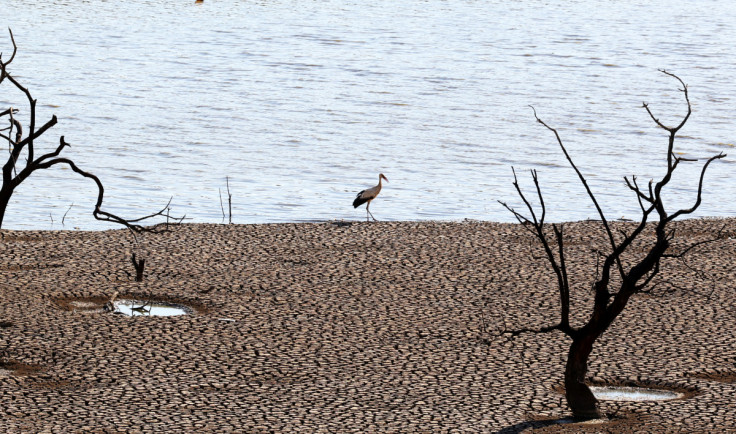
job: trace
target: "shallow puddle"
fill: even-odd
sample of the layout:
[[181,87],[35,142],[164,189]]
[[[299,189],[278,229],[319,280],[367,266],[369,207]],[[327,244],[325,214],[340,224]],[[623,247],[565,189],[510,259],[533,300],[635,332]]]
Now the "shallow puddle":
[[618,387],[608,386],[604,387],[598,386],[590,386],[590,390],[598,400],[617,401],[637,401],[668,400],[680,398],[684,395],[679,393],[667,390],[633,387]]
[[121,299],[114,302],[115,309],[115,313],[118,313],[130,316],[167,316],[186,315],[191,313],[188,309],[182,306],[174,304],[158,302],[149,302],[137,300]]

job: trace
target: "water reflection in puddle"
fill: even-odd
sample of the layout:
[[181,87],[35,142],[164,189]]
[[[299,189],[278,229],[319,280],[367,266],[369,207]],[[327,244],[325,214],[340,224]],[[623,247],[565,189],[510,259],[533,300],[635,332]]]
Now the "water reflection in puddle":
[[168,316],[185,315],[191,312],[182,306],[168,303],[156,302],[148,302],[137,300],[121,299],[114,303],[116,313],[118,313],[130,316]]
[[590,389],[598,400],[617,401],[639,401],[662,400],[667,400],[681,398],[683,395],[679,393],[666,390],[632,387],[613,387],[609,386],[605,387],[595,386],[591,386]]

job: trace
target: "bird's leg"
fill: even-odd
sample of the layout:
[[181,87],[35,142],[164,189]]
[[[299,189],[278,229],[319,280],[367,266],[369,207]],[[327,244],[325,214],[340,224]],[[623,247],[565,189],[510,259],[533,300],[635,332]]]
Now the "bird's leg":
[[[373,215],[369,210],[370,200],[367,204],[367,206],[366,208],[368,215],[369,213],[371,218],[372,217],[374,221],[377,221]],[[367,219],[368,221],[368,217],[367,215]]]

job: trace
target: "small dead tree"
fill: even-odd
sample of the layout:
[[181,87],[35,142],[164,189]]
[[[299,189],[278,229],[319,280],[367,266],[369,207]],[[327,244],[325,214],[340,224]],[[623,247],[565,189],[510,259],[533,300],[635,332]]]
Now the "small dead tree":
[[0,187],[0,229],[3,222],[6,209],[16,188],[34,172],[57,165],[67,165],[76,173],[95,182],[98,189],[98,197],[92,215],[98,220],[121,224],[134,231],[156,231],[155,227],[143,227],[139,223],[144,220],[157,216],[162,216],[168,205],[160,211],[150,215],[136,219],[125,219],[101,209],[104,193],[104,188],[99,178],[92,174],[81,169],[71,160],[60,156],[61,152],[70,145],[65,141],[64,136],[60,136],[60,143],[54,151],[36,157],[36,141],[51,128],[57,124],[56,115],[39,127],[36,118],[36,104],[37,100],[33,98],[29,90],[20,83],[7,69],[15,57],[17,50],[17,46],[11,30],[10,36],[13,46],[13,53],[6,62],[0,53],[0,85],[7,82],[26,96],[29,107],[29,119],[27,132],[24,136],[23,124],[14,116],[20,111],[12,106],[0,112],[0,119],[7,118],[10,126],[0,129],[0,139],[7,141],[9,154],[8,160],[2,167],[2,187]]
[[[500,202],[542,245],[546,258],[556,277],[560,303],[560,323],[537,329],[522,329],[509,332],[514,335],[526,332],[545,333],[559,330],[573,340],[569,349],[564,378],[566,400],[576,419],[600,418],[598,402],[585,382],[588,366],[588,359],[594,344],[625,308],[633,294],[650,291],[653,279],[659,274],[663,258],[681,257],[696,245],[690,245],[677,252],[673,252],[671,246],[676,232],[669,226],[676,218],[692,214],[701,204],[704,174],[713,161],[726,157],[723,153],[709,157],[701,169],[697,193],[694,203],[691,207],[671,211],[666,208],[661,194],[680,164],[697,160],[679,157],[675,154],[674,147],[676,135],[690,117],[691,109],[687,86],[679,77],[661,69],[661,72],[679,81],[687,106],[687,113],[677,127],[665,126],[650,110],[649,106],[644,102],[643,107],[657,126],[665,130],[669,134],[666,158],[667,163],[665,175],[656,182],[650,180],[646,188],[640,187],[635,176],[624,178],[627,186],[636,195],[641,211],[641,217],[632,232],[614,233],[586,179],[571,159],[557,131],[538,118],[535,110],[534,115],[537,121],[553,133],[568,162],[574,170],[598,212],[610,251],[606,253],[599,252],[602,262],[594,280],[594,299],[589,319],[582,326],[574,327],[570,320],[570,281],[563,240],[563,224],[551,224],[551,233],[545,226],[545,207],[536,170],[531,171],[541,210],[537,212],[519,186],[515,171],[513,183],[529,214],[524,215],[505,203]],[[647,243],[643,253],[627,251],[635,240]],[[647,233],[654,232],[651,242],[641,237],[647,228]],[[627,252],[626,262],[621,258]]]
[[138,260],[136,259],[136,255],[134,252],[131,257],[132,262],[136,271],[136,275],[135,280],[137,282],[141,282],[143,281],[145,265],[145,258]]

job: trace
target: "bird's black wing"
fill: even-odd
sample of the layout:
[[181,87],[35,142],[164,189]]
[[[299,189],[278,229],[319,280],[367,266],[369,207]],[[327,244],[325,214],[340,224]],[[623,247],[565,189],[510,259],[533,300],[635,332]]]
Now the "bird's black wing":
[[361,205],[367,202],[369,198],[366,198],[362,197],[362,196],[365,191],[364,189],[363,191],[359,192],[356,197],[353,203],[354,208],[356,208]]

